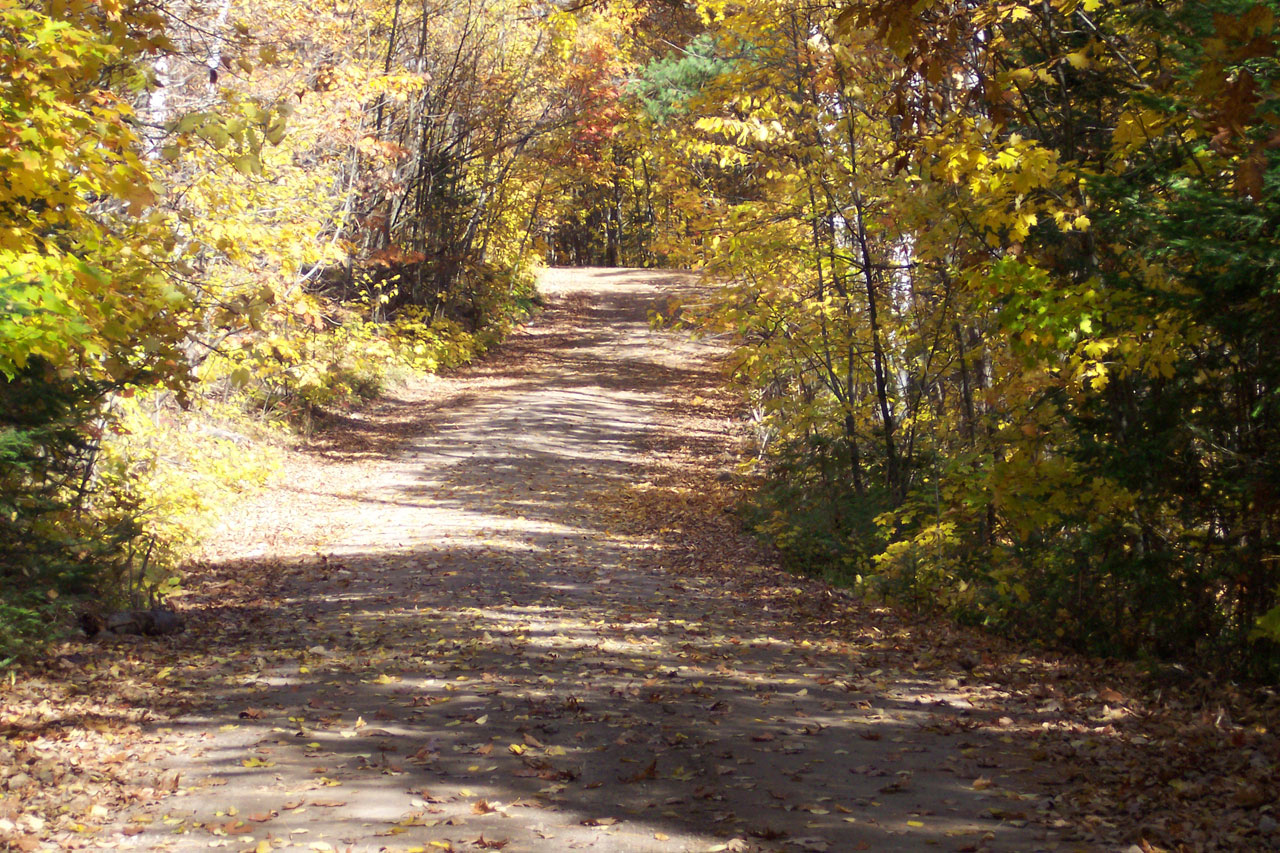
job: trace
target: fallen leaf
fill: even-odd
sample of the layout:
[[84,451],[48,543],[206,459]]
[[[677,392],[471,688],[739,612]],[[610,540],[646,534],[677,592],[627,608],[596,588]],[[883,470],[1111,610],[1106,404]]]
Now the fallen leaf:
[[629,784],[656,778],[657,774],[657,762],[656,758],[651,761],[649,765],[642,770],[636,773],[626,777],[620,777],[619,781]]

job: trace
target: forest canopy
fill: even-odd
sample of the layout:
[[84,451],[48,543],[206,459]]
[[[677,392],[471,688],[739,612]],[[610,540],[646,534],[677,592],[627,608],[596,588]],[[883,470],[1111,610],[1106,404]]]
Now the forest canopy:
[[1275,1],[852,0],[832,5],[776,0],[733,3],[345,0],[313,7],[273,0],[162,3],[0,0],[0,587],[0,660],[32,647],[75,606],[107,607],[171,592],[211,510],[270,471],[270,436],[359,403],[401,370],[436,370],[480,354],[537,301],[532,276],[540,264],[690,265],[724,286],[717,302],[681,314],[736,341],[732,367],[753,418],[761,486],[748,517],[794,564],[899,603],[936,609],[1022,637],[1110,654],[1220,661],[1224,670],[1273,677],[1280,662],[1278,271],[1280,267],[1280,65]]

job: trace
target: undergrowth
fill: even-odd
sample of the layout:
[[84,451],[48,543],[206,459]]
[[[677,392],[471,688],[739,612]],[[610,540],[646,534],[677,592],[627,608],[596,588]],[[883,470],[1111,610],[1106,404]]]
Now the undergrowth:
[[[0,388],[13,414],[0,423],[0,601],[0,667],[38,656],[48,645],[74,631],[77,613],[153,606],[182,590],[184,567],[234,500],[267,484],[280,473],[285,448],[295,435],[307,433],[325,413],[355,409],[409,376],[460,366],[483,354],[537,305],[531,275],[512,279],[506,303],[492,303],[474,330],[442,313],[409,306],[381,322],[370,321],[367,304],[311,300],[311,322],[301,323],[287,315],[213,351],[196,366],[186,395],[162,388],[84,389],[53,383],[7,381]],[[39,426],[24,427],[23,414]]]

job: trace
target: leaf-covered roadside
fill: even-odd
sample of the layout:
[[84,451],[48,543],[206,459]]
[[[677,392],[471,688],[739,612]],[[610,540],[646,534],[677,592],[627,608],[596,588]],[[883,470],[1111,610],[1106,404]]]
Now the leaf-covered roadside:
[[[517,849],[516,827],[537,823],[548,838],[522,837],[543,845],[699,842],[693,849],[745,851],[879,849],[896,839],[935,838],[943,849],[981,850],[1008,832],[1047,832],[1070,849],[1232,850],[1276,847],[1270,793],[1277,785],[1276,697],[1212,687],[1192,674],[1170,669],[1153,682],[1124,666],[1035,653],[944,622],[859,602],[829,585],[780,572],[772,555],[740,531],[734,512],[745,484],[730,473],[740,437],[736,405],[711,370],[638,369],[628,377],[660,385],[665,399],[643,460],[612,477],[570,455],[555,479],[574,481],[541,496],[523,480],[490,482],[471,464],[413,504],[461,502],[487,518],[591,521],[587,537],[546,539],[534,560],[498,531],[478,528],[446,548],[332,556],[324,538],[348,491],[376,495],[376,468],[398,473],[393,453],[484,393],[493,398],[566,361],[564,348],[587,336],[540,319],[536,339],[517,340],[498,358],[472,369],[453,396],[382,404],[288,461],[291,498],[237,533],[248,548],[269,540],[280,553],[214,561],[201,569],[181,605],[190,627],[182,636],[62,646],[44,669],[19,671],[3,689],[0,817],[10,847],[97,846],[133,836],[147,845],[274,849],[295,841],[341,849],[353,831],[391,849]],[[921,793],[925,779],[954,779],[951,800],[975,800],[982,813],[963,823]],[[375,502],[369,520],[414,512],[403,501],[394,512]],[[600,585],[601,561],[626,557]],[[296,510],[288,505],[326,488],[332,492]]]
[[0,693],[0,828],[0,845],[13,850],[34,851],[55,840],[66,850],[90,844],[98,829],[123,814],[155,802],[177,789],[181,780],[158,769],[157,760],[167,751],[153,727],[186,706],[186,693],[173,676],[175,666],[183,668],[183,657],[170,648],[155,648],[155,644],[104,646],[81,643],[65,645],[39,670],[16,671]]
[[[837,586],[778,571],[778,558],[741,539],[740,513],[759,484],[741,477],[730,482],[723,475],[723,460],[740,458],[741,449],[707,443],[708,425],[737,418],[739,402],[722,391],[701,386],[673,394],[678,410],[652,445],[643,483],[629,490],[616,515],[622,525],[660,532],[672,548],[685,552],[680,571],[719,582],[780,612],[797,640],[859,659],[873,686],[901,673],[940,682],[952,695],[939,703],[937,725],[961,732],[993,728],[1004,742],[1018,741],[1041,783],[1041,798],[1011,808],[1008,817],[1071,826],[1077,839],[1142,852],[1280,849],[1280,811],[1273,792],[1280,790],[1280,692],[1273,687],[1222,683],[1212,673],[1175,665],[1149,667],[1022,646],[945,619],[863,602]],[[992,709],[986,719],[971,716],[969,708]],[[743,578],[743,566],[764,567]]]

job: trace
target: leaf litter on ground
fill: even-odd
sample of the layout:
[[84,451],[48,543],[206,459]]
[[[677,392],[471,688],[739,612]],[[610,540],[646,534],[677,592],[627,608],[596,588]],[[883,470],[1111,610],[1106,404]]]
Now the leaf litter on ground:
[[[383,592],[378,619],[357,619],[297,595],[308,587],[336,597],[360,589],[362,575],[397,565],[393,556],[356,565],[330,550],[332,514],[313,521],[290,557],[212,558],[193,569],[181,607],[190,627],[182,636],[65,643],[43,662],[13,672],[0,697],[0,842],[16,850],[82,846],[163,829],[232,838],[309,808],[340,812],[355,800],[309,795],[400,772],[387,756],[440,775],[442,797],[423,789],[409,796],[437,814],[411,816],[403,829],[436,831],[522,809],[562,810],[572,785],[638,809],[638,815],[586,814],[583,830],[616,831],[644,815],[671,814],[725,834],[705,849],[748,850],[764,843],[819,850],[829,829],[805,830],[815,820],[876,822],[877,800],[911,788],[897,765],[911,757],[904,724],[951,739],[956,748],[937,760],[969,789],[991,797],[991,825],[1037,825],[1065,844],[1148,851],[1280,849],[1278,699],[1274,690],[1219,684],[1173,669],[1147,675],[1134,666],[1025,649],[977,631],[857,599],[840,588],[781,572],[769,550],[742,533],[734,512],[752,485],[746,475],[718,476],[740,451],[737,402],[705,371],[666,375],[668,399],[641,459],[620,479],[586,478],[569,511],[605,520],[597,539],[623,542],[657,571],[645,596],[622,602],[583,626],[548,624],[554,652],[530,639],[554,598],[459,584],[465,564],[442,552],[426,570],[438,589],[473,597],[477,621],[498,606],[514,618],[479,632],[431,618],[423,602]],[[167,769],[193,743],[167,730],[194,712],[207,713],[230,702],[227,737],[247,726],[278,738],[236,758],[244,772],[282,775],[297,789],[275,807],[203,816],[183,812],[183,803],[229,790],[228,779]],[[317,451],[294,453],[290,481],[352,493],[373,478],[366,449],[431,428],[451,404],[429,385],[373,407],[354,429],[320,436]],[[841,774],[879,780],[867,798],[814,802],[838,787],[804,750],[833,725],[849,725],[884,751],[873,765],[846,749]],[[538,339],[516,344],[458,382],[467,394],[493,392],[547,356],[537,350],[579,319],[573,303]],[[450,733],[466,726],[486,733],[466,746],[469,764],[454,762],[456,740],[440,735],[397,746],[395,721],[429,718]],[[458,780],[502,773],[529,786],[501,808],[490,795],[461,797]],[[359,684],[387,691],[386,728],[377,733],[350,707]],[[620,760],[604,769],[587,762],[574,738],[602,726],[610,733],[600,745]],[[433,849],[502,849],[509,841],[479,834],[429,839]],[[330,685],[290,708],[263,679],[287,686],[318,679]],[[596,571],[568,544],[546,552],[586,578]],[[812,720],[836,692],[847,697],[846,723]],[[758,780],[751,768],[768,755],[795,776]],[[723,811],[728,795],[763,797],[755,815]],[[981,849],[988,830],[954,829],[955,849]],[[495,566],[527,571],[509,553],[480,543]],[[282,529],[265,507],[243,535]],[[741,720],[752,733],[729,747],[717,732]],[[649,787],[671,792],[648,802],[609,792]],[[702,729],[677,730],[664,722],[695,711]],[[1006,789],[999,774],[1016,770],[1036,788]],[[926,829],[938,816],[920,813],[893,832]],[[695,740],[721,752],[695,762]],[[312,849],[341,849],[341,843],[312,837]],[[299,765],[298,747],[325,758]],[[529,668],[493,672],[498,659]]]

